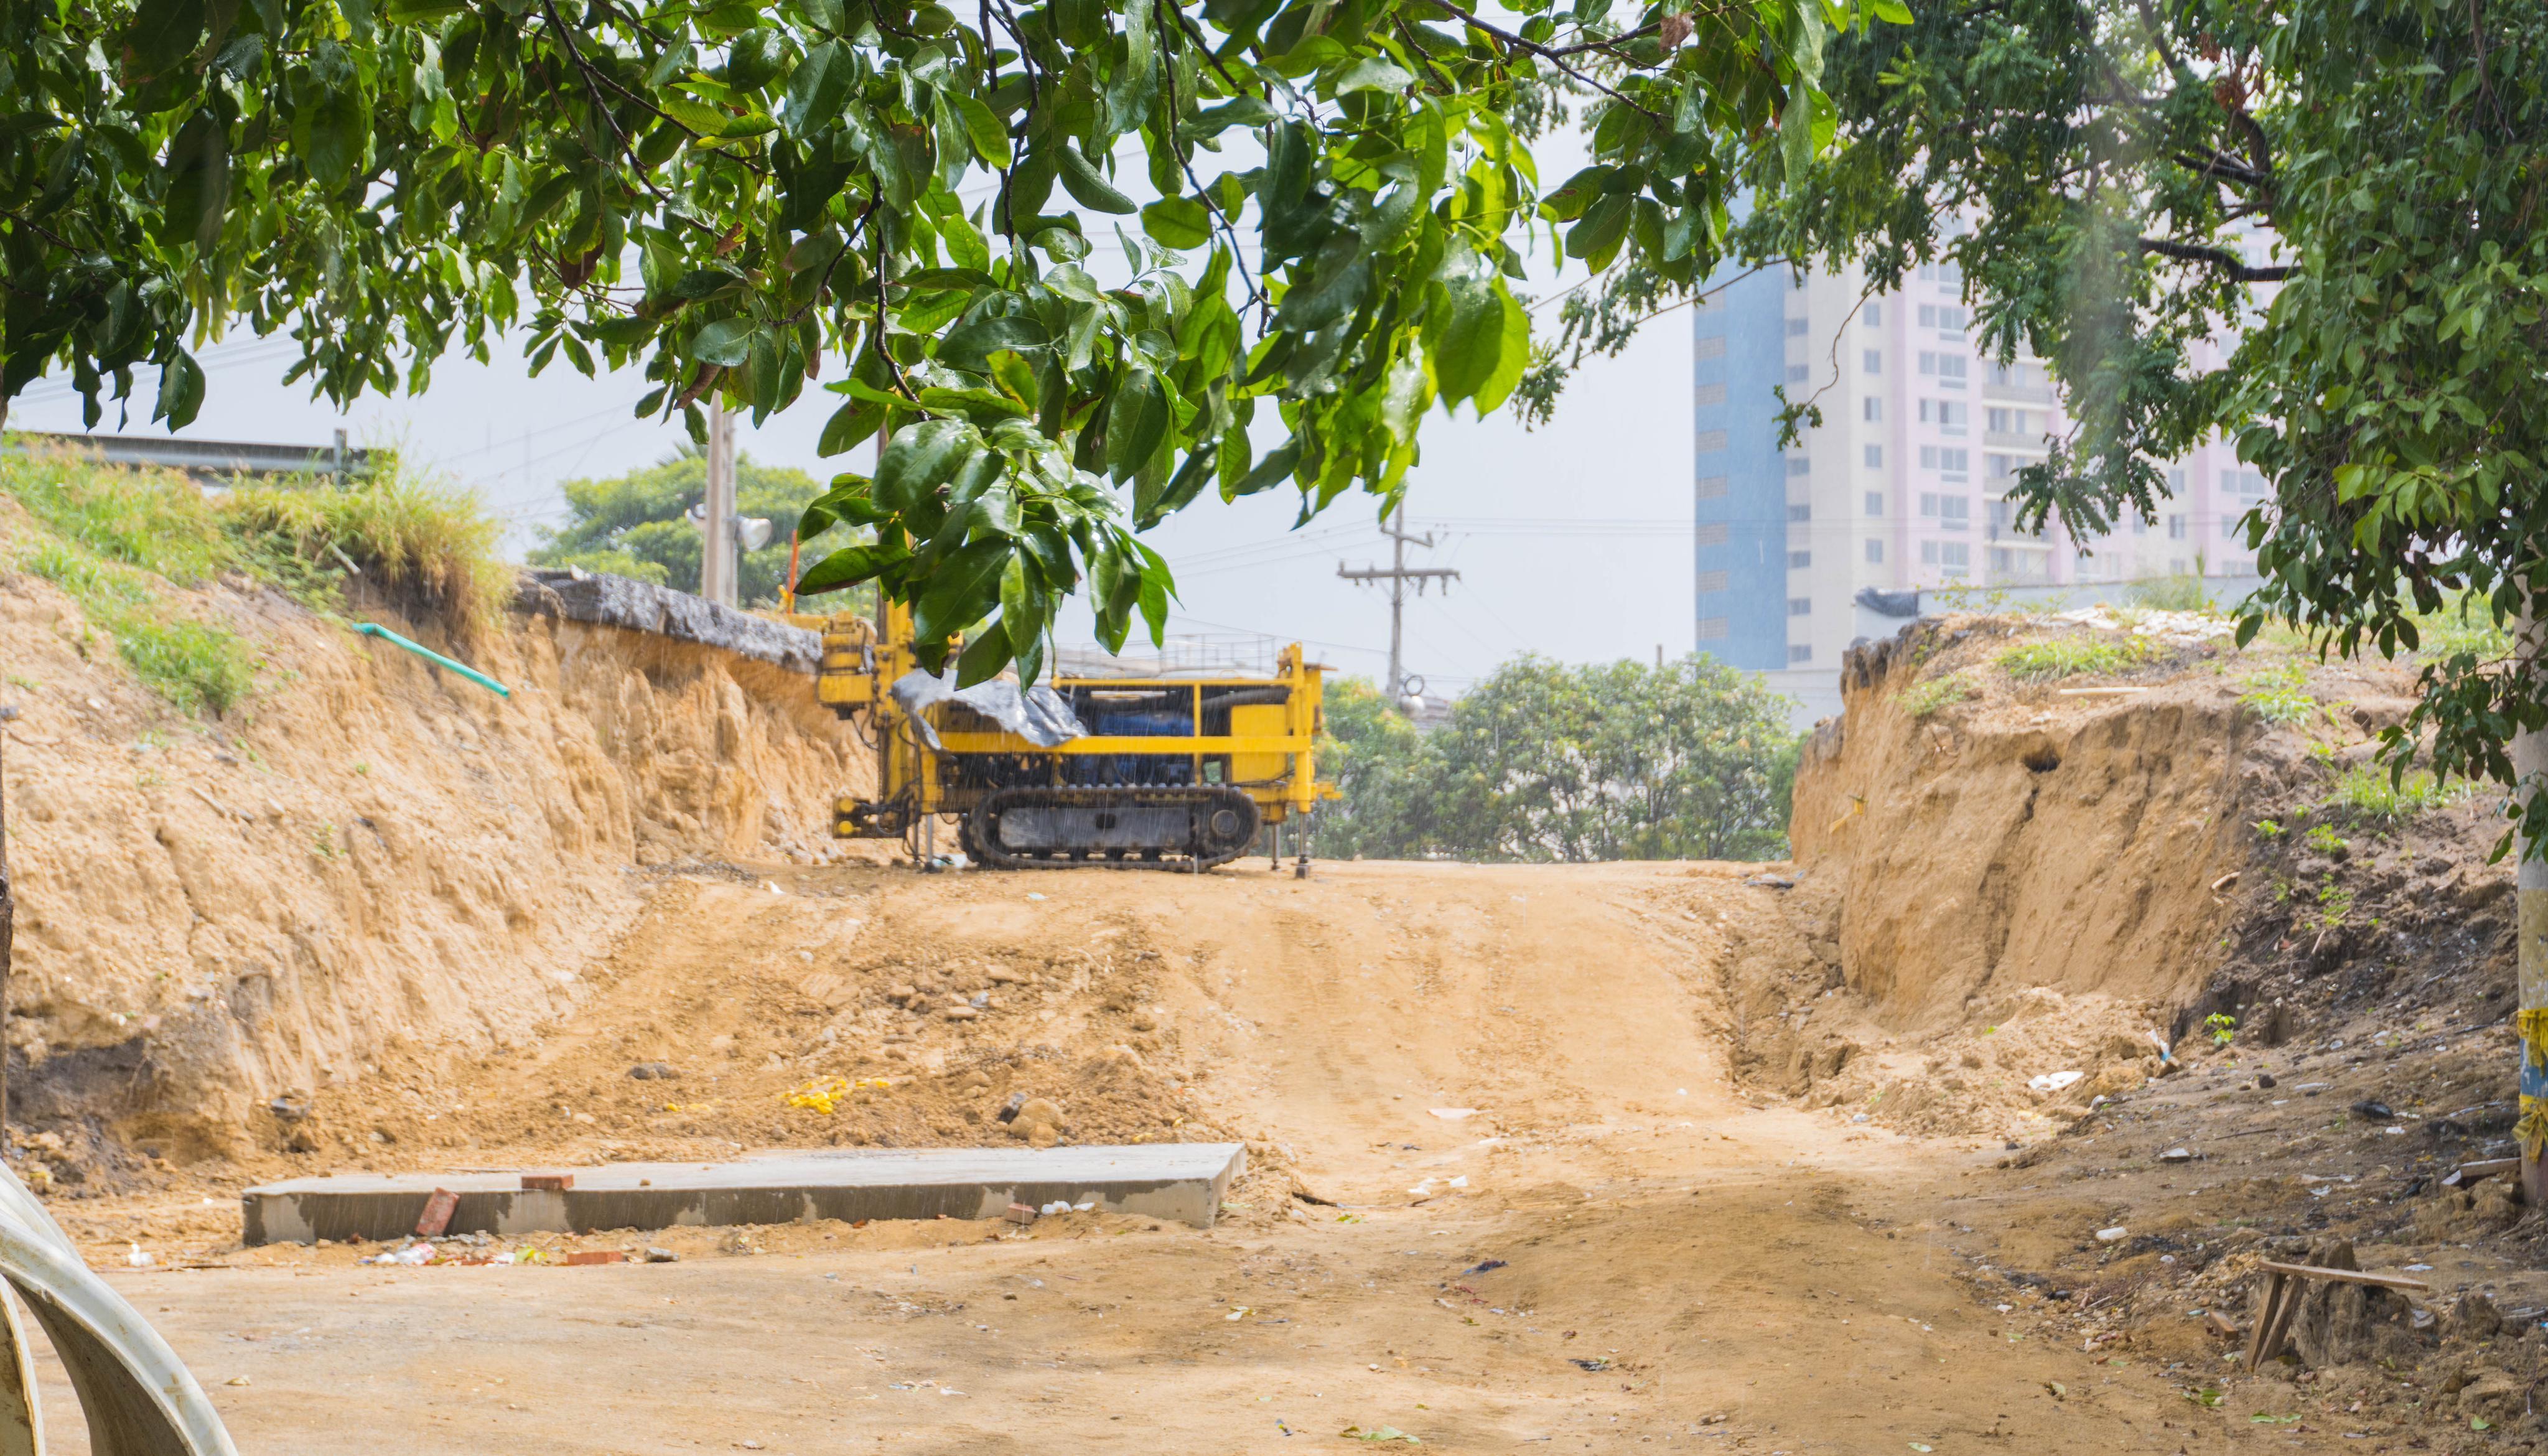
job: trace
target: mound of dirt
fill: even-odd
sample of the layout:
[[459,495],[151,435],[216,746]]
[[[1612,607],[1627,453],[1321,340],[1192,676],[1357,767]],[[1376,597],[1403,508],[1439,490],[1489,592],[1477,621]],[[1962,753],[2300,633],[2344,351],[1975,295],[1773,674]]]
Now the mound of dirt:
[[[829,856],[828,799],[867,781],[872,766],[844,726],[815,705],[805,678],[726,653],[613,628],[522,615],[473,648],[474,664],[513,689],[504,699],[241,579],[165,592],[189,614],[243,634],[263,662],[252,699],[219,720],[178,715],[128,676],[69,597],[32,573],[0,574],[0,659],[8,662],[10,846],[20,904],[8,1036],[13,1117],[89,1146],[97,1171],[132,1168],[131,1147],[176,1159],[244,1153],[272,1114],[429,1050],[523,1046],[576,1002],[583,974],[640,912],[647,883],[633,866],[742,858],[809,864]],[[26,517],[0,500],[0,562]],[[392,622],[402,631],[449,651],[430,623]]]
[[[2407,669],[2320,664],[2285,643],[2233,650],[2217,631],[2166,616],[2141,623],[1965,616],[1916,624],[1893,639],[1854,650],[1844,671],[1846,715],[1819,726],[1798,773],[1792,829],[1797,882],[1726,960],[1730,1003],[1740,1009],[1737,1069],[1766,1088],[1902,1131],[2031,1140],[2067,1127],[2094,1106],[2172,1068],[2163,1056],[2217,1013],[2252,1019],[2255,1040],[2279,1041],[2307,1001],[2254,967],[2258,947],[2289,943],[2299,911],[2258,907],[2322,880],[2328,831],[2305,837],[2311,809],[2366,764],[2379,730],[2402,719],[2412,687]],[[2415,872],[2465,908],[2496,892],[2463,854],[2444,854]],[[2323,957],[2367,934],[2359,915],[2348,931],[2314,927],[2305,939]],[[2482,920],[2477,938],[2508,934],[2496,918]],[[2392,868],[2389,892],[2414,878]]]

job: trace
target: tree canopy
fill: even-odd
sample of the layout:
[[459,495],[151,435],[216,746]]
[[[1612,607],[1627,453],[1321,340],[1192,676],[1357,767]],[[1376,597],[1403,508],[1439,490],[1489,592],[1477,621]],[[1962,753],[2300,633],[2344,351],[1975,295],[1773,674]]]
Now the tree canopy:
[[[845,475],[804,521],[876,526],[875,541],[813,567],[807,592],[873,579],[914,606],[927,658],[972,626],[962,673],[978,679],[1013,657],[1033,677],[1061,595],[1085,592],[1111,647],[1140,613],[1156,633],[1173,580],[1136,531],[1201,496],[1296,487],[1306,516],[1352,488],[1395,499],[1428,408],[1496,409],[1519,378],[1531,343],[1511,283],[1538,249],[1603,269],[1622,256],[1684,280],[1714,266],[1745,158],[1807,163],[1834,116],[1817,79],[1830,33],[1909,17],[1896,0],[1521,1],[1509,28],[1446,0],[983,0],[968,13],[917,0],[0,0],[0,403],[49,369],[66,368],[95,413],[156,366],[155,418],[191,421],[207,388],[192,345],[232,326],[292,332],[305,353],[290,375],[331,398],[425,384],[438,357],[524,337],[532,368],[643,365],[641,415],[689,413],[712,393],[763,417],[819,385],[841,397],[822,438],[827,453],[887,435],[875,478]],[[1581,92],[1596,165],[1548,189],[1526,143],[1556,85]],[[1105,226],[1122,257],[1092,268]]]
[[1786,702],[1747,674],[1695,655],[1657,668],[1632,661],[1575,667],[1527,655],[1508,662],[1453,704],[1447,723],[1421,733],[1366,681],[1345,679],[1329,686],[1320,774],[1337,783],[1344,798],[1314,821],[1320,855],[1546,862],[1635,859],[1768,859],[1782,855],[1800,737],[1786,726]]
[[[690,592],[698,590],[705,539],[685,514],[705,495],[705,455],[691,446],[653,464],[617,477],[561,482],[570,516],[565,525],[543,529],[541,543],[528,554],[532,563],[610,572]],[[799,469],[764,465],[741,453],[735,462],[738,514],[772,521],[772,540],[757,551],[741,552],[738,598],[748,606],[774,603],[786,579],[792,535],[805,508],[827,488]],[[861,534],[843,526],[805,542],[809,561]]]
[[[1837,110],[1836,144],[1806,167],[1751,169],[1751,209],[1728,245],[1736,264],[1861,264],[1870,293],[1893,289],[1920,261],[1957,262],[1987,350],[2043,356],[2064,389],[2073,428],[2047,462],[2019,474],[2020,525],[2058,520],[2088,539],[2130,512],[2150,519],[2167,491],[2162,465],[2209,437],[2226,437],[2273,483],[2272,499],[2242,522],[2266,583],[2247,606],[2243,632],[2280,617],[2343,653],[2423,649],[2421,704],[2383,749],[2398,771],[2422,753],[2439,769],[2511,780],[2511,730],[2548,723],[2548,681],[2514,657],[2425,644],[2416,625],[2464,596],[2503,628],[2548,588],[2548,413],[2535,407],[2548,350],[2548,8],[2399,0],[1927,0],[1912,24],[1835,37],[1822,76]],[[1572,360],[1622,343],[1640,319],[1687,295],[1690,285],[1636,265],[1570,301],[1559,347],[1526,388],[1543,410]],[[2533,787],[2525,806],[2533,843],[2548,843],[2548,792]],[[1791,402],[1796,424],[1814,421],[1810,397]]]

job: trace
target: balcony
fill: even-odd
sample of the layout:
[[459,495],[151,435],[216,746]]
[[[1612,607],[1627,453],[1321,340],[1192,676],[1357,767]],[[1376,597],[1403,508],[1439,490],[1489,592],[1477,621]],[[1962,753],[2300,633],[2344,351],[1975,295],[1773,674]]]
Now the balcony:
[[1991,383],[1986,378],[1981,390],[1983,398],[1988,401],[2048,405],[2054,403],[2054,392],[2050,385],[2031,385],[2015,383]]
[[2051,442],[2050,437],[2041,434],[2027,434],[2010,431],[1984,430],[1984,442],[1987,448],[2010,448],[2045,453],[2048,452]]

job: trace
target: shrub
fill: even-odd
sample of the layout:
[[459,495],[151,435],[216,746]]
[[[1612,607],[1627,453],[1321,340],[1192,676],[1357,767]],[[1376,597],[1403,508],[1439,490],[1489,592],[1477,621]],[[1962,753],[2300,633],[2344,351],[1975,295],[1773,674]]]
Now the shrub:
[[239,565],[320,607],[337,608],[341,567],[348,561],[360,567],[370,589],[409,617],[434,617],[465,642],[493,625],[509,590],[511,571],[495,555],[501,528],[475,494],[436,482],[397,474],[339,489],[264,486],[235,491],[222,502],[219,514]]

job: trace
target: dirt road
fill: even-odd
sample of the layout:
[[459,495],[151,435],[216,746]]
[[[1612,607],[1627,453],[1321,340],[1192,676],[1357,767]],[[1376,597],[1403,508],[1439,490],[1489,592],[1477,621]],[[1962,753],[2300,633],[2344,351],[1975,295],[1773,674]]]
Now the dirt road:
[[[768,883],[676,884],[592,983],[577,1018],[459,1095],[456,1079],[321,1102],[341,1133],[358,1096],[477,1140],[465,1148],[411,1134],[364,1162],[439,1168],[644,1151],[648,1140],[825,1141],[820,1124],[769,1114],[774,1090],[821,1067],[956,1071],[995,1045],[1066,1100],[1087,1054],[1130,1034],[1146,1083],[1088,1093],[1138,1136],[1241,1135],[1262,1154],[1216,1231],[1084,1217],[1049,1220],[1021,1234],[963,1223],[691,1232],[681,1263],[592,1268],[356,1268],[351,1250],[219,1252],[201,1267],[114,1273],[211,1388],[243,1451],[550,1453],[1349,1449],[1339,1432],[1403,1432],[1443,1450],[1614,1449],[1643,1444],[1804,1453],[2340,1448],[2338,1435],[2188,1404],[2205,1373],[2050,1342],[1974,1270],[1972,1178],[1998,1144],[1901,1138],[1823,1114],[1750,1103],[1729,1080],[1721,953],[1729,930],[1776,935],[1776,894],[1742,882],[1754,866],[1492,867],[1329,864],[1305,882],[1255,865],[1198,878],[1093,872],[927,877],[870,867],[774,870]],[[1116,969],[955,1027],[873,1017],[840,984],[1096,946]],[[82,1208],[73,1226],[105,1257],[126,1226],[176,1261],[235,1217],[216,1189]],[[631,1059],[661,1055],[721,1071],[671,1098],[624,1075]],[[755,1007],[810,997],[846,1008],[789,1028]],[[74,1408],[52,1364],[50,1404],[64,1428]],[[662,1107],[722,1103],[728,1123]]]

